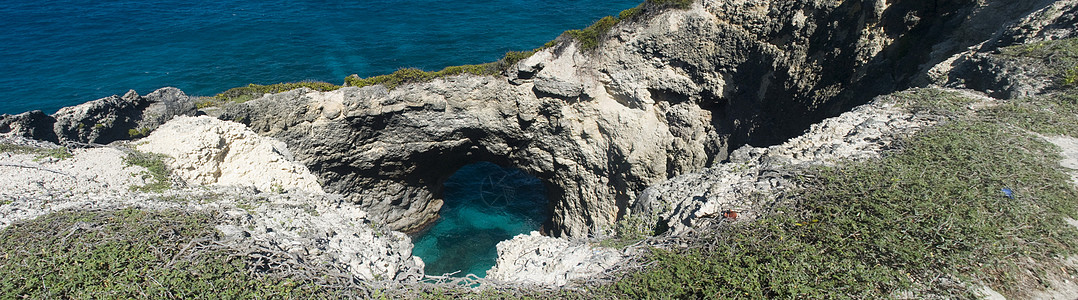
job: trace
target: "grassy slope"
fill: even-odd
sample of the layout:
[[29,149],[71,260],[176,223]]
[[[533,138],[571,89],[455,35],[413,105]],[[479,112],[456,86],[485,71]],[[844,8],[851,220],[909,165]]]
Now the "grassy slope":
[[158,298],[280,298],[305,297],[324,292],[317,287],[297,285],[292,280],[270,276],[256,277],[249,274],[244,260],[231,255],[222,249],[198,250],[212,244],[218,234],[212,226],[215,215],[173,211],[150,212],[132,209],[117,211],[79,212],[60,212],[13,225],[0,232],[0,298],[7,299],[27,298],[40,299],[66,298],[97,299]]
[[[987,115],[1012,107],[1012,103],[979,115],[962,116],[950,123],[925,131],[905,141],[900,151],[880,161],[849,164],[839,168],[822,168],[800,179],[809,188],[790,194],[795,195],[779,214],[751,223],[722,227],[693,247],[672,251],[656,251],[651,257],[658,265],[644,272],[633,274],[601,290],[624,296],[657,296],[693,297],[716,296],[758,298],[873,298],[903,295],[943,295],[960,298],[975,297],[971,290],[954,282],[981,282],[1012,296],[1020,288],[1029,290],[1031,282],[1044,282],[1062,270],[1052,260],[1076,254],[1078,247],[1078,231],[1064,223],[1064,217],[1077,218],[1078,195],[1058,165],[1057,149],[1016,124],[998,122]],[[949,97],[923,90],[908,97]],[[1001,191],[1004,187],[1014,190],[1014,198],[1007,198]],[[1078,124],[1072,113],[1069,122]],[[1031,264],[1028,259],[1044,263]]]

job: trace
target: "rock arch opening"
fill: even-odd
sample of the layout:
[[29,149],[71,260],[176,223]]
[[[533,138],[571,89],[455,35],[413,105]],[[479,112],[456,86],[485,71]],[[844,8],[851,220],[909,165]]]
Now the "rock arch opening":
[[490,268],[494,266],[497,256],[496,246],[498,242],[510,239],[514,236],[542,229],[543,224],[549,222],[551,215],[550,205],[545,194],[545,189],[541,180],[515,168],[504,168],[494,163],[482,161],[463,166],[445,180],[438,197],[444,200],[438,220],[413,235],[413,254],[425,260],[425,273],[434,275],[451,274],[458,277],[473,274],[483,278]]

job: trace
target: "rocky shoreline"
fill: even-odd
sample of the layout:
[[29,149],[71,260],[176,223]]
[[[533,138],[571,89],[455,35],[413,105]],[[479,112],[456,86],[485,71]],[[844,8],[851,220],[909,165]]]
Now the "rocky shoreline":
[[[0,152],[0,176],[6,184],[0,188],[0,227],[64,209],[119,208],[214,210],[230,215],[229,222],[216,225],[229,242],[275,249],[312,261],[334,264],[360,280],[423,280],[423,261],[411,255],[412,244],[404,233],[434,221],[441,206],[441,184],[461,166],[481,160],[516,167],[540,178],[547,187],[552,205],[551,236],[522,235],[498,245],[498,264],[488,274],[492,280],[530,284],[563,285],[601,273],[633,255],[630,250],[603,248],[592,241],[613,236],[620,222],[642,231],[677,235],[720,222],[753,220],[775,202],[801,168],[877,158],[892,149],[894,142],[940,122],[944,117],[909,107],[903,97],[926,90],[956,94],[985,103],[1052,91],[1040,73],[991,58],[1000,47],[1076,36],[1076,1],[980,2],[946,1],[934,7],[873,1],[848,5],[831,1],[782,1],[771,4],[732,0],[705,0],[685,9],[664,10],[614,26],[597,49],[582,51],[573,40],[564,40],[523,60],[500,76],[459,75],[389,88],[379,85],[320,92],[304,88],[213,108],[197,108],[193,98],[171,87],[142,96],[132,92],[65,108],[50,116],[39,111],[0,116],[0,142],[37,149],[69,148],[73,158],[41,158],[39,152]],[[132,188],[149,184],[145,168],[125,164],[124,157],[134,151],[162,154],[174,175],[171,190],[145,193]]]

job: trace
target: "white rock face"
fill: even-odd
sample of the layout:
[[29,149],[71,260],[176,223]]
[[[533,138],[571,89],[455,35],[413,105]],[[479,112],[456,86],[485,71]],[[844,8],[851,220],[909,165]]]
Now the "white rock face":
[[302,193],[271,194],[266,201],[245,201],[249,208],[239,208],[232,203],[222,203],[226,208],[227,214],[238,218],[238,223],[216,225],[217,229],[224,233],[226,240],[242,243],[253,243],[271,248],[277,248],[306,260],[337,265],[354,276],[366,280],[416,280],[422,277],[423,261],[419,258],[411,255],[413,245],[408,237],[403,233],[377,228],[370,220],[366,219],[367,213],[352,204],[341,203],[339,195],[327,194],[306,194]]
[[501,242],[497,244],[498,256],[496,266],[487,272],[487,278],[504,281],[528,284],[540,284],[545,285],[552,284],[563,286],[572,280],[591,276],[608,269],[614,266],[626,257],[618,251],[608,248],[596,247],[580,243],[574,243],[567,240],[543,236],[534,231],[527,235],[519,235],[510,240]]
[[32,154],[0,153],[0,229],[4,228],[16,221],[35,217],[64,209],[80,207],[89,208],[107,205],[118,200],[129,199],[130,187],[147,183],[138,174],[145,172],[144,168],[136,166],[125,166],[122,162],[123,153],[119,150],[110,148],[93,148],[71,150],[74,157],[63,159],[44,157]]
[[304,165],[294,162],[293,156],[284,143],[271,138],[259,136],[242,124],[220,120],[205,116],[199,117],[178,117],[163,125],[146,138],[141,141],[137,147],[141,151],[164,154],[174,158],[168,162],[174,173],[186,181],[195,184],[237,185],[254,187],[261,191],[284,190],[297,189],[310,192],[324,192],[314,176]]

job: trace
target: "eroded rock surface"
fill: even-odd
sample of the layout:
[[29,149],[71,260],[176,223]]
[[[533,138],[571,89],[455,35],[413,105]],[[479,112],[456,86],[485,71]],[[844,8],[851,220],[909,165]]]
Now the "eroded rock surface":
[[274,139],[260,136],[248,129],[242,124],[202,116],[200,117],[178,117],[162,126],[146,138],[139,141],[136,148],[140,151],[163,154],[169,156],[168,162],[174,173],[189,183],[204,185],[232,185],[251,186],[261,191],[281,191],[297,189],[309,192],[323,192],[315,176],[309,172],[305,166],[295,162],[291,153],[285,144]]
[[54,131],[61,142],[106,144],[119,140],[126,140],[138,137],[162,124],[177,115],[193,115],[195,111],[194,102],[180,90],[175,88],[163,88],[141,97],[133,89],[123,96],[112,96],[69,107],[62,108],[52,116],[55,120]]
[[567,240],[543,236],[536,232],[525,235],[519,235],[510,240],[501,242],[497,245],[498,255],[496,266],[487,272],[487,278],[517,283],[547,285],[551,284],[559,286],[565,285],[571,281],[590,277],[613,267],[625,259],[626,255],[616,250],[587,244],[580,242],[571,242]]
[[140,96],[132,89],[122,97],[117,95],[91,101],[81,104],[62,108],[53,115],[46,115],[39,110],[15,115],[0,115],[0,135],[12,137],[30,138],[55,143],[80,145],[87,144],[107,144],[115,141],[132,139],[144,136],[164,123],[176,116],[197,114],[194,101],[181,90],[171,87],[165,87],[157,90],[145,96]]

